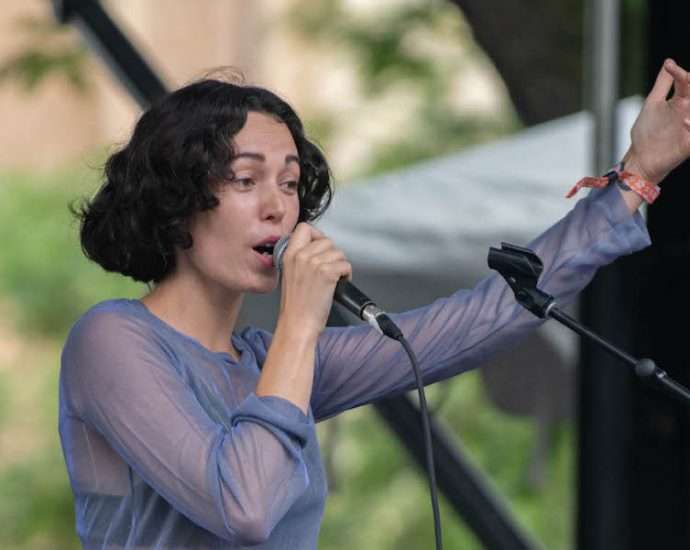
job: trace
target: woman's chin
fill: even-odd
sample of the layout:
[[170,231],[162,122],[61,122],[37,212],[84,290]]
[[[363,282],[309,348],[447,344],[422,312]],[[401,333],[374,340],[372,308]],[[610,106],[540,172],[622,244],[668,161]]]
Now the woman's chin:
[[266,278],[260,281],[256,281],[246,292],[257,294],[268,294],[276,290],[278,286],[278,276],[270,278]]

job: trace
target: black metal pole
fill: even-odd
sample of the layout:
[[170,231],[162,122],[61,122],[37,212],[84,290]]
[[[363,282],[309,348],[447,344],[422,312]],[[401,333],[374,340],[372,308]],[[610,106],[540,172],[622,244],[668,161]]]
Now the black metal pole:
[[641,379],[656,383],[658,388],[662,389],[670,396],[682,402],[686,406],[690,405],[690,391],[685,387],[671,378],[650,359],[642,359],[638,360],[587,328],[558,308],[554,307],[549,312],[549,316],[583,336],[614,357],[634,368],[635,374]]
[[[526,550],[539,548],[512,518],[509,510],[491,487],[481,472],[474,468],[450,435],[442,428],[438,422],[431,418],[431,429],[438,486],[443,495],[474,533],[485,548],[499,550]],[[378,401],[374,407],[415,460],[423,472],[425,467],[424,446],[420,412],[416,405],[407,396]]]
[[72,23],[78,28],[89,45],[102,59],[141,107],[145,109],[167,92],[166,87],[154,71],[110,17],[98,0],[53,0],[54,13],[61,23]]

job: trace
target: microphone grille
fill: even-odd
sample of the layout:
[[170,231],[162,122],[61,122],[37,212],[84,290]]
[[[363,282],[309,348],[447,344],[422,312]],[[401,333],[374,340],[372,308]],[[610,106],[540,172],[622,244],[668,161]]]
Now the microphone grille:
[[280,238],[279,240],[274,246],[272,257],[273,264],[278,270],[282,269],[282,258],[289,241],[289,234]]

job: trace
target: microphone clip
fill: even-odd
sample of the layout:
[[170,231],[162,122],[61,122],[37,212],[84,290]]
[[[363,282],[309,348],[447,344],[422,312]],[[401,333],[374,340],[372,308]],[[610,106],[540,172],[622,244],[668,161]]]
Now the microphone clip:
[[543,270],[543,262],[532,250],[509,243],[501,242],[501,249],[490,247],[488,258],[488,266],[500,273],[514,292],[517,302],[538,317],[546,319],[555,303],[554,298],[537,288],[538,279]]

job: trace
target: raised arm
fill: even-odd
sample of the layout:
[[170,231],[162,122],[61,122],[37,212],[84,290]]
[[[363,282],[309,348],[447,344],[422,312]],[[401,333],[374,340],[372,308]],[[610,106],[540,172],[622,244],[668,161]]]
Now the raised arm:
[[[517,341],[542,322],[518,305],[511,290],[500,277],[493,275],[483,279],[473,290],[461,290],[449,297],[437,300],[429,306],[394,316],[396,321],[410,342],[418,357],[426,385],[480,365],[491,355]],[[631,217],[617,187],[594,191],[586,198],[579,201],[569,214],[528,245],[544,260],[544,270],[540,279],[540,288],[556,296],[561,304],[569,302],[591,279],[597,268],[649,244],[648,234],[639,213]],[[315,417],[321,419],[352,407],[413,388],[414,380],[408,360],[398,343],[382,337],[367,326],[345,328],[329,328],[322,333],[317,350],[317,368],[312,403]]]
[[[517,305],[509,288],[498,276],[489,276],[471,290],[462,290],[427,307],[396,316],[396,320],[416,351],[424,372],[425,384],[437,381],[481,364],[488,356],[520,339],[540,321]],[[544,260],[544,269],[539,286],[557,298],[561,304],[568,302],[590,281],[597,268],[649,244],[649,238],[638,210],[643,200],[635,193],[611,186],[605,189],[593,191],[587,198],[580,201],[566,217],[528,245]],[[413,380],[408,360],[397,343],[383,338],[366,326],[352,328],[333,328],[322,332],[317,349],[317,367],[312,402],[315,418],[324,418],[367,402],[412,388]],[[690,155],[690,74],[670,60],[666,60],[631,132],[632,144],[624,159],[626,170],[657,184],[674,168]],[[673,86],[672,98],[666,99]]]
[[[243,545],[263,541],[309,483],[302,454],[303,447],[314,425],[295,405],[277,397],[258,397],[252,392],[233,409],[227,403],[220,403],[212,418],[200,405],[169,347],[144,323],[116,312],[99,311],[88,314],[73,330],[64,350],[61,378],[62,405],[67,408],[61,425],[61,436],[70,423],[84,422],[89,428],[97,430],[120,457],[174,508],[198,525],[224,539]],[[115,469],[101,468],[92,450],[72,456],[66,446],[66,457],[75,492],[112,494],[118,483]],[[93,464],[85,465],[84,460],[94,460]],[[114,494],[128,494],[126,482],[124,492]]]

